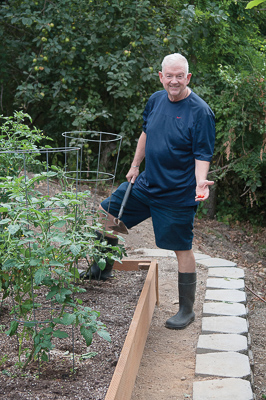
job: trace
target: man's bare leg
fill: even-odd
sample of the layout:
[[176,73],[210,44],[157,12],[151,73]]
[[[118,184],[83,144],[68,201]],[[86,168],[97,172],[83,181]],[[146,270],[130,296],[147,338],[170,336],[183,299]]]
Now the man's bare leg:
[[195,258],[193,252],[192,248],[191,250],[183,251],[175,251],[177,257],[178,263],[178,268],[179,272],[184,273],[190,273],[195,272],[196,266]]

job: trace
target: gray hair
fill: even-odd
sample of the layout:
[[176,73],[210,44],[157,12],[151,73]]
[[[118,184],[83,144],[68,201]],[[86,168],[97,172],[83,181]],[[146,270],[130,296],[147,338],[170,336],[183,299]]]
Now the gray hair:
[[189,72],[189,67],[187,59],[179,53],[175,53],[165,56],[162,62],[162,73],[166,66],[173,65],[177,63],[183,63],[185,67],[186,71],[186,76]]

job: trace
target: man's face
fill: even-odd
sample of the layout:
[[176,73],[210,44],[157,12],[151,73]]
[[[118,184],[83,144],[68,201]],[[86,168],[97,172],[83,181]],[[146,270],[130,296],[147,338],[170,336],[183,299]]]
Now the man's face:
[[160,80],[164,88],[168,93],[169,100],[174,102],[179,101],[183,99],[188,95],[187,86],[190,82],[191,74],[186,74],[186,70],[184,65],[181,63],[173,65],[165,66],[165,67],[162,73],[160,70],[159,74]]

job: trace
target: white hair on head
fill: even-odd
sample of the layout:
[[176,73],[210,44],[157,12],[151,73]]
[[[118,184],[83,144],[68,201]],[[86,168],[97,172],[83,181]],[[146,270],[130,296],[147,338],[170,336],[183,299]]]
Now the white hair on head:
[[186,76],[189,72],[189,67],[187,59],[179,53],[175,53],[165,56],[162,62],[162,73],[164,69],[167,66],[173,65],[177,63],[183,63],[185,67],[186,71]]

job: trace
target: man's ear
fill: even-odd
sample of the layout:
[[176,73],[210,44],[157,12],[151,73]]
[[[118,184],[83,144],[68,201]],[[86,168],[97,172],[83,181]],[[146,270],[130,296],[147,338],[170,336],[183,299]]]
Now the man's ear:
[[159,77],[162,84],[162,82],[163,75],[162,71],[159,71]]
[[192,74],[193,73],[188,73],[187,78],[187,86],[189,84]]

